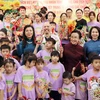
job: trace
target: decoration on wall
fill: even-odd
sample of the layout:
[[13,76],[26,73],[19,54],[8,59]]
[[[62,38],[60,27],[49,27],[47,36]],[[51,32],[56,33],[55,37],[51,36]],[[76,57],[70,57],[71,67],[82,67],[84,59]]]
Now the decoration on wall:
[[91,0],[91,2],[89,6],[91,9],[92,10],[96,12],[97,14],[100,10],[100,0]]
[[0,8],[4,10],[11,9],[17,9],[20,5],[20,0],[0,0]]
[[33,3],[31,5],[31,12],[34,13],[35,13],[39,12],[41,7],[43,7],[43,5],[42,1],[33,1]]

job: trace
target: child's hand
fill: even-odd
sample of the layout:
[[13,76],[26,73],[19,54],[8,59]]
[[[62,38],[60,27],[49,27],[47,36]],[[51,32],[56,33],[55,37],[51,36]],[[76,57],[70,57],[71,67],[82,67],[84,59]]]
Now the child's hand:
[[46,94],[44,92],[41,96],[41,98],[45,98]]
[[42,95],[39,93],[37,93],[38,98],[42,98]]
[[8,99],[8,100],[12,100],[13,98],[11,95]]
[[22,99],[23,99],[23,97],[21,93],[19,93],[18,96],[19,100]]
[[62,89],[60,88],[59,87],[58,91],[61,95],[62,93]]
[[38,87],[41,82],[42,84],[42,80],[38,78],[38,80],[37,78],[35,82]]

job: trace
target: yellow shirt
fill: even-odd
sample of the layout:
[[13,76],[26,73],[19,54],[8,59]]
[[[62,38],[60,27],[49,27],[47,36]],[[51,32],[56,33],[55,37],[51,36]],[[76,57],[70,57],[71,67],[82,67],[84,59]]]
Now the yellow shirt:
[[84,18],[87,22],[87,24],[90,20],[89,17],[83,16],[83,20]]

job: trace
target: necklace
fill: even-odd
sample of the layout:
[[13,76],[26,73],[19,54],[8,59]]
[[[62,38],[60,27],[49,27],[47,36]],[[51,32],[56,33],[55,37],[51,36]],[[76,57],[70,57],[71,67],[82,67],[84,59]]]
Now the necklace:
[[27,41],[28,44],[31,44],[33,42],[31,41],[32,42]]

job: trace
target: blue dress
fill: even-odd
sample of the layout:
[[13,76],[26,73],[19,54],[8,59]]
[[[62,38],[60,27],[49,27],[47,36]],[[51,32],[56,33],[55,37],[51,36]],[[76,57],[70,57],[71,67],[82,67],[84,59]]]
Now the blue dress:
[[[24,48],[23,45],[23,41],[20,42],[17,46],[17,51],[19,56],[20,56],[26,52],[34,52],[35,47],[36,45],[32,43],[32,40],[29,40],[28,39],[27,44]],[[41,49],[39,46],[38,51]]]
[[89,41],[84,44],[84,48],[86,56],[88,57],[89,53],[94,52],[100,54],[100,40],[95,40],[97,41],[91,40]]

